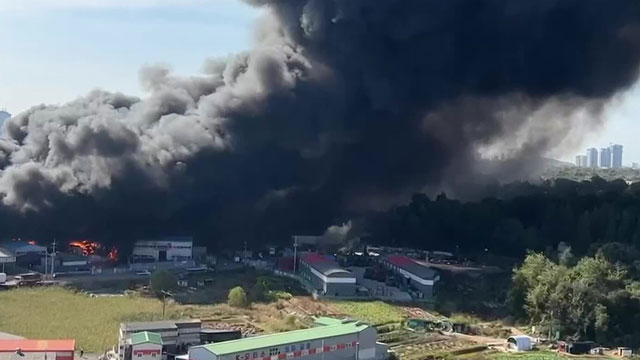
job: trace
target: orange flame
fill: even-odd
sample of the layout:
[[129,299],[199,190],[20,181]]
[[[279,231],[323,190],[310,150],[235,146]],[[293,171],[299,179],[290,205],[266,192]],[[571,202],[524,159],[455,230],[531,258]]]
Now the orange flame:
[[72,247],[78,248],[83,252],[81,253],[85,256],[96,254],[96,251],[101,248],[101,245],[97,242],[93,242],[86,240],[82,240],[78,241],[73,241],[69,243],[69,246]]
[[109,253],[108,256],[110,261],[115,262],[117,262],[119,257],[118,250],[116,247],[113,247]]

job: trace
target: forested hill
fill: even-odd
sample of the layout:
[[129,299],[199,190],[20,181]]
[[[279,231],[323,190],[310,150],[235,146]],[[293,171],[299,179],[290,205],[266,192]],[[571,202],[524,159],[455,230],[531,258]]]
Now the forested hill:
[[578,167],[569,165],[562,163],[565,165],[555,166],[549,166],[545,167],[540,177],[545,180],[550,179],[564,178],[576,181],[582,181],[590,179],[595,176],[597,176],[606,180],[623,179],[630,182],[640,182],[640,169],[635,169],[627,167],[615,169],[597,168],[597,169]]
[[564,179],[548,180],[539,185],[522,182],[493,187],[490,191],[491,196],[480,201],[465,202],[449,199],[444,193],[432,199],[423,194],[414,195],[410,204],[395,208],[375,219],[372,234],[374,242],[391,245],[475,253],[486,250],[496,254],[512,256],[525,256],[526,250],[543,251],[556,247],[562,241],[570,245],[576,255],[586,254],[603,243],[612,242],[630,243],[640,248],[640,184],[629,185],[623,180],[606,181],[598,177],[580,182]]

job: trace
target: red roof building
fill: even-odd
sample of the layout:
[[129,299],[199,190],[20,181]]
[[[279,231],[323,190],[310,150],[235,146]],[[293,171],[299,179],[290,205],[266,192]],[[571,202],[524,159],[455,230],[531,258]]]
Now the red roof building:
[[[16,360],[25,358],[29,359],[58,360],[74,360],[75,340],[38,340],[16,339],[8,339],[6,340],[0,339],[0,359],[11,359]],[[15,356],[7,358],[7,355],[17,354]]]

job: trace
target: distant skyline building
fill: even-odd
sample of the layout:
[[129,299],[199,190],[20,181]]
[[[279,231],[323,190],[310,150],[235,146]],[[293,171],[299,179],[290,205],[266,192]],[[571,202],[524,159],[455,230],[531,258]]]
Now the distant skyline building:
[[589,148],[586,155],[587,159],[587,167],[592,168],[598,168],[598,150],[595,148]]
[[611,167],[614,168],[621,168],[622,166],[623,146],[618,144],[615,144],[610,147],[611,151],[612,161]]
[[600,167],[603,168],[611,168],[612,164],[612,152],[610,148],[601,148],[600,153]]
[[0,109],[0,125],[1,127],[5,120],[9,119],[11,116],[11,114],[4,109]]
[[577,155],[576,158],[576,166],[581,167],[586,167],[587,165],[587,156],[585,155]]

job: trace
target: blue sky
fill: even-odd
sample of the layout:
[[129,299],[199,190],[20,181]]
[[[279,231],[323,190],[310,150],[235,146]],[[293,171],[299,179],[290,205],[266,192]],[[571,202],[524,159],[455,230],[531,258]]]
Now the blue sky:
[[[237,0],[0,0],[0,108],[5,107],[14,114],[36,104],[65,102],[96,88],[141,95],[138,79],[139,69],[146,64],[167,63],[176,73],[191,74],[200,72],[205,59],[241,51],[251,46],[253,33],[252,25],[260,12]],[[590,146],[601,147],[613,143],[624,144],[624,163],[640,162],[640,143],[637,139],[640,129],[637,119],[640,115],[640,87],[634,87],[606,111],[606,126],[595,130],[585,137],[581,147],[552,155],[564,160],[573,161],[577,153]]]
[[221,56],[248,48],[252,41],[252,25],[259,11],[237,0],[0,0],[0,107],[6,107],[12,114],[21,111],[35,104],[64,102],[96,88],[121,91],[131,94],[140,94],[138,71],[144,64],[166,63],[178,73],[191,74],[200,72],[205,58]]

